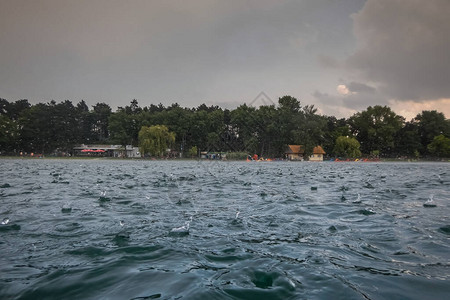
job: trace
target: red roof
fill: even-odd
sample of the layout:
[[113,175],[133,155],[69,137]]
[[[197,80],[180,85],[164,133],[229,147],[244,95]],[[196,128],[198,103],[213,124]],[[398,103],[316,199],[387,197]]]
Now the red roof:
[[288,150],[287,148],[286,154],[303,154],[304,152],[303,146],[301,145],[288,145]]
[[[288,154],[304,154],[304,150],[302,145],[288,145],[288,147],[285,153]],[[313,154],[326,154],[322,147],[321,146],[317,146],[313,148]]]
[[326,154],[326,153],[321,146],[317,146],[313,148],[313,154]]

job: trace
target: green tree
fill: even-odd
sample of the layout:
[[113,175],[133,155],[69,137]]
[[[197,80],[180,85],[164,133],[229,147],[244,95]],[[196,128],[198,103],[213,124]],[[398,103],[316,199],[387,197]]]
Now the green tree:
[[2,153],[9,152],[13,152],[18,141],[19,135],[19,133],[16,125],[14,121],[10,119],[5,115],[0,114],[0,152]]
[[90,121],[91,123],[91,135],[90,140],[93,142],[103,142],[109,138],[109,118],[112,113],[111,107],[105,103],[98,103],[93,106],[93,111],[90,113],[91,117]]
[[10,103],[5,99],[0,99],[0,152],[5,153],[13,153],[18,151],[20,147],[20,130],[21,126],[19,122],[19,118],[27,111],[29,110],[31,105],[28,102],[28,100],[19,100],[15,102]]
[[399,155],[405,155],[411,157],[417,158],[418,151],[421,150],[421,145],[420,138],[418,132],[418,128],[417,123],[413,122],[406,122],[404,126],[398,131],[395,137],[395,147],[396,151],[395,152]]
[[77,143],[89,143],[90,140],[92,135],[92,119],[90,111],[89,113],[89,108],[83,99],[76,106],[76,112],[77,134]]
[[224,118],[224,114],[223,110],[217,107],[211,107],[207,117],[207,132],[208,130],[207,138],[208,148],[210,149],[217,148],[218,152],[224,148],[222,137],[224,132],[225,127]]
[[417,122],[418,128],[418,132],[422,146],[421,151],[422,154],[427,154],[427,146],[433,141],[434,137],[442,134],[446,137],[450,137],[450,121],[445,119],[444,114],[435,110],[431,111],[423,111],[415,117],[414,121]]
[[19,119],[20,129],[20,137],[19,146],[22,151],[31,152],[49,153],[56,149],[57,145],[53,129],[55,124],[51,109],[47,104],[39,103],[34,105],[23,113]]
[[[278,113],[277,126],[279,130],[279,138],[283,148],[285,148],[287,144],[299,143],[304,144],[305,132],[299,132],[300,125],[304,122],[303,117],[301,110],[301,106],[300,102],[295,97],[289,96],[284,96],[279,98],[278,103]],[[285,149],[280,149],[281,152]]]
[[139,145],[140,151],[142,155],[149,154],[153,156],[163,156],[167,148],[175,142],[175,133],[169,131],[167,127],[163,125],[155,125],[150,127],[143,126],[139,132]]
[[176,141],[176,146],[182,153],[188,150],[188,142],[191,125],[191,117],[192,113],[187,109],[181,107],[178,103],[174,103],[159,113],[157,113],[153,119],[152,125],[159,125],[157,124],[165,125],[172,132],[174,132],[177,139]]
[[316,115],[317,109],[312,105],[306,105],[299,114],[297,129],[293,131],[293,135],[295,139],[295,144],[299,144],[303,145],[304,153],[304,157],[309,157],[312,153],[314,147],[321,144],[325,141],[324,132],[326,128],[327,122],[326,118],[317,114]]
[[357,158],[361,156],[360,145],[356,138],[352,137],[341,136],[336,139],[336,141],[335,146],[333,152],[334,150],[335,155],[342,157],[349,158]]
[[404,155],[417,157],[419,152],[423,155],[431,154],[438,156],[445,155],[446,139],[450,138],[450,121],[437,111],[424,111],[416,116],[411,122],[405,122],[388,107],[378,106],[370,107],[346,120],[318,115],[316,107],[307,105],[303,107],[297,99],[291,96],[283,96],[278,99],[278,107],[274,105],[265,105],[255,108],[244,104],[233,110],[223,110],[217,106],[200,105],[196,108],[184,108],[176,103],[166,107],[161,104],[140,108],[135,98],[127,107],[117,109],[114,114],[106,103],[97,103],[91,111],[83,100],[74,106],[69,100],[58,103],[54,101],[32,105],[26,100],[11,102],[0,98],[0,152],[5,153],[17,153],[21,151],[40,153],[50,153],[56,150],[69,151],[75,143],[114,143],[124,145],[140,145],[139,132],[142,126],[150,127],[162,124],[175,134],[175,139],[171,146],[187,154],[195,146],[202,150],[231,151],[254,153],[267,157],[281,157],[287,144],[301,144],[307,157],[315,146],[322,145],[327,153],[346,156],[355,155],[336,144],[338,137],[352,136],[358,139],[362,153],[385,156]]
[[450,157],[450,138],[448,138],[441,134],[442,135],[435,136],[432,142],[427,146],[428,151],[432,154],[437,156],[438,157]]
[[258,149],[261,156],[266,157],[271,157],[278,156],[281,151],[284,151],[284,145],[279,136],[279,129],[277,123],[278,113],[274,105],[269,105],[265,106],[260,106],[256,112],[255,116],[257,120],[257,134],[259,145]]
[[141,127],[141,117],[142,109],[138,105],[137,99],[134,99],[129,106],[122,107],[118,107],[118,109],[115,113],[111,114],[108,120],[109,123],[108,126],[110,137],[112,141],[119,143],[124,146],[128,145],[137,145],[138,141],[138,133]]
[[230,128],[229,129],[236,138],[236,142],[234,145],[234,151],[246,151],[251,153],[255,153],[258,151],[257,130],[258,124],[256,114],[256,108],[245,104],[241,105],[231,112]]
[[341,136],[350,136],[351,134],[349,126],[347,121],[345,118],[339,119],[333,116],[326,117],[326,124],[323,130],[324,132],[324,141],[322,142],[323,148],[327,154],[332,156],[335,155],[334,150],[335,143],[337,138]]
[[364,111],[354,114],[349,120],[353,133],[361,144],[362,152],[367,154],[377,150],[383,155],[389,155],[393,153],[395,144],[394,143],[395,134],[402,128],[404,118],[394,113],[388,106],[377,106],[372,107],[370,106]]
[[17,121],[22,113],[27,110],[31,107],[30,103],[26,99],[18,100],[14,102],[9,102],[5,99],[0,99],[0,114],[6,116],[12,120]]
[[51,113],[50,117],[52,121],[52,127],[49,129],[52,131],[52,135],[57,148],[62,151],[70,152],[75,144],[81,140],[79,128],[79,113],[70,100],[66,100],[59,103],[50,102],[49,105],[50,113]]
[[197,146],[194,146],[190,148],[189,153],[190,157],[192,158],[197,156],[198,154],[198,150]]
[[[133,145],[134,124],[132,117],[125,112],[122,108],[121,110],[111,114],[108,120],[108,124],[110,139],[113,143],[116,143],[122,145],[124,150],[126,149],[126,145]],[[124,151],[124,155],[126,155],[126,151]]]
[[209,150],[208,140],[207,140],[209,131],[208,120],[208,112],[204,110],[194,110],[192,111],[176,109],[170,114],[178,113],[178,117],[174,117],[172,123],[181,122],[177,125],[173,126],[177,131],[174,130],[178,139],[179,146],[180,150],[184,151],[195,145],[199,145],[201,148]]
[[0,98],[0,115],[5,115],[9,117],[7,114],[8,114],[8,111],[10,104],[6,99]]
[[301,103],[295,97],[289,96],[282,96],[284,97],[280,97],[278,101],[280,110],[285,111],[291,113],[296,113],[300,111],[301,107]]
[[124,108],[127,114],[131,115],[132,114],[138,114],[142,112],[142,108],[139,107],[138,102],[136,99],[133,99],[130,103],[130,105]]

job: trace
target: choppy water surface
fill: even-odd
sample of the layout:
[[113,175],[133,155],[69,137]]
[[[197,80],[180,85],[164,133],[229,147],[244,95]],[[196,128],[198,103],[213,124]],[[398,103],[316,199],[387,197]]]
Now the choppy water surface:
[[344,299],[445,299],[450,293],[450,165],[433,163],[289,163],[161,161],[79,160],[46,160],[0,160],[0,298],[47,299]]

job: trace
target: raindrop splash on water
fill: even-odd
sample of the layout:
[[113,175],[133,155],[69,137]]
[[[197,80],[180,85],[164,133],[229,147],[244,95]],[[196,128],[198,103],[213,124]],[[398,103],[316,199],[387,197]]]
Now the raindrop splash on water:
[[70,213],[72,210],[72,208],[69,203],[66,203],[62,206],[61,211],[64,213]]
[[433,201],[433,196],[435,195],[431,194],[433,195],[430,195],[429,199],[422,205],[425,207],[435,207],[437,206],[434,200]]
[[235,216],[232,220],[231,223],[232,225],[236,225],[240,226],[243,225],[243,218],[239,218],[240,213],[240,209],[238,207],[235,214]]
[[[119,297],[129,299],[152,298],[241,298],[275,299],[328,298],[335,294],[344,299],[369,298],[374,295],[388,299],[401,295],[409,299],[445,299],[449,292],[446,248],[450,236],[449,207],[444,203],[449,190],[445,187],[450,177],[447,165],[426,163],[347,163],[299,164],[283,162],[264,163],[226,162],[214,163],[215,178],[192,161],[88,160],[83,168],[77,168],[79,161],[44,160],[45,164],[31,160],[1,161],[13,171],[2,169],[13,187],[9,189],[0,189],[1,210],[0,217],[0,246],[4,262],[12,261],[3,272],[2,298],[37,298],[51,288],[55,298],[104,298],[119,290]],[[56,169],[67,168],[58,172],[71,181],[70,187],[48,183],[48,177],[40,178],[39,172]],[[101,289],[89,288],[92,275],[99,275]],[[439,208],[422,208],[432,193]],[[379,173],[386,174],[386,182],[379,180]],[[66,203],[71,213],[60,212]],[[365,182],[371,182],[373,189],[364,188]],[[172,172],[173,180],[161,176]],[[316,191],[310,191],[311,186],[322,187]],[[437,174],[441,176],[444,184],[439,183]],[[252,183],[243,189],[243,182]],[[31,189],[40,184],[43,189]],[[124,284],[134,288],[124,290]],[[151,278],[152,286],[145,285]]]
[[110,201],[111,199],[107,197],[106,196],[106,190],[105,190],[101,192],[100,195],[99,200],[102,202]]
[[178,227],[173,228],[172,227],[171,232],[187,232],[189,231],[190,223],[191,222],[187,221],[186,220],[185,225]]
[[170,231],[170,234],[173,235],[181,236],[188,235],[189,233],[190,224],[192,221],[192,216],[191,216],[189,221],[186,221],[184,225],[179,227],[172,228]]

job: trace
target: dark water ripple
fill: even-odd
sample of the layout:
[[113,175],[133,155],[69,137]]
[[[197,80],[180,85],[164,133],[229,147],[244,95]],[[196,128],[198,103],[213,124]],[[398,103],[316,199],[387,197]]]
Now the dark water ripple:
[[[1,160],[0,199],[0,249],[0,299],[328,299],[445,299],[450,293],[450,208],[449,201],[450,165],[433,163],[291,163],[283,162],[261,163],[192,161],[47,160]],[[423,206],[431,197],[433,206]]]

